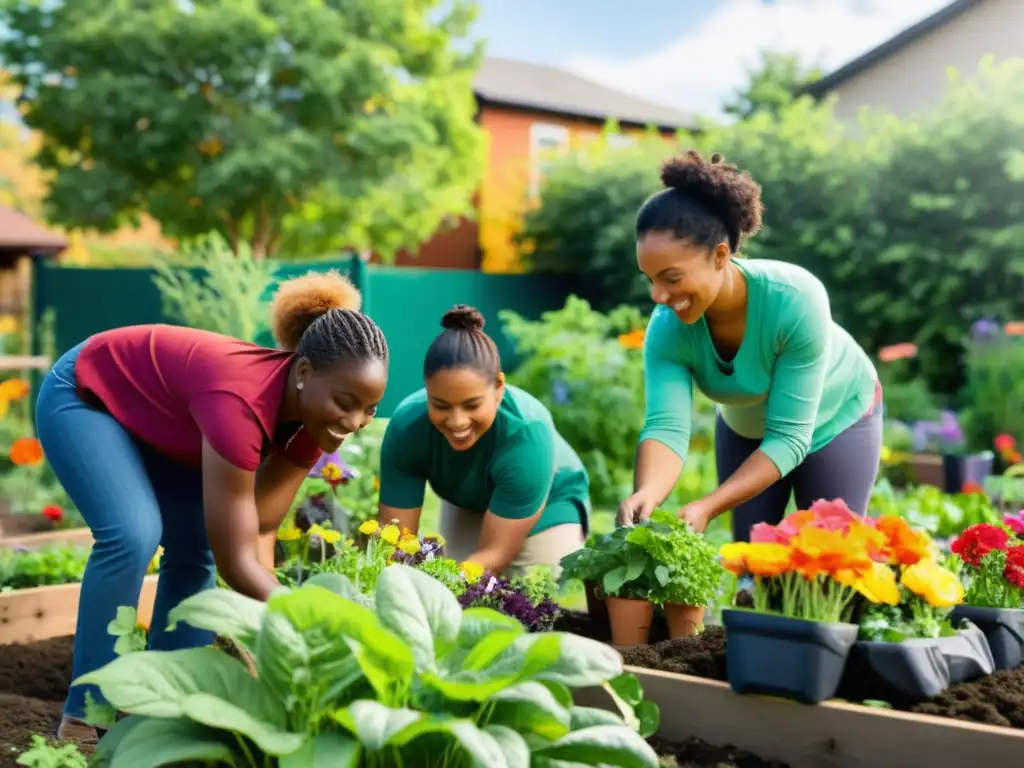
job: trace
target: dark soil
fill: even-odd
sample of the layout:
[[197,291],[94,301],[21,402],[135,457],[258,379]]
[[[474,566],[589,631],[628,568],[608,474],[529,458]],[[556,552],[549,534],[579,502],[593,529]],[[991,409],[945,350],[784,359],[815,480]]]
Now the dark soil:
[[955,685],[936,698],[910,707],[909,711],[931,715],[1007,727],[1024,729],[1024,667],[1012,670],[1001,670],[977,681]]
[[766,761],[755,755],[732,746],[715,747],[697,739],[689,739],[684,742],[672,742],[656,738],[650,740],[651,745],[662,760],[662,765],[667,767],[690,768],[788,768],[788,764],[778,761]]
[[32,698],[8,694],[0,692],[0,768],[20,768],[17,763],[18,756],[30,746],[32,734],[50,735],[62,708],[62,701],[43,701]]

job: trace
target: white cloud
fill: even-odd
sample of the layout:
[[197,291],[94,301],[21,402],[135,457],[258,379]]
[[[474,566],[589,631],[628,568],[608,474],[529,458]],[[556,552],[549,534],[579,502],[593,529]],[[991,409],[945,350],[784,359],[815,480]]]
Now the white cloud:
[[826,73],[878,45],[947,4],[951,0],[720,0],[717,8],[701,18],[679,38],[665,47],[629,60],[587,56],[570,57],[559,66],[642,98],[705,114],[718,114],[722,101],[747,81],[747,70],[757,64],[760,50],[798,52],[806,63],[819,65]]

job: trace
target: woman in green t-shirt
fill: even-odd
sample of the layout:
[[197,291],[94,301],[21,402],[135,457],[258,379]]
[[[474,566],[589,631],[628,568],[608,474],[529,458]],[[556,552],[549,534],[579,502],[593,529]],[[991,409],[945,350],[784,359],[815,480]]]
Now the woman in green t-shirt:
[[588,476],[578,456],[558,433],[547,408],[530,394],[505,382],[497,346],[483,330],[484,319],[476,309],[459,304],[442,317],[443,329],[428,348],[424,363],[425,387],[400,402],[391,418],[382,445],[380,475],[380,523],[398,522],[401,527],[417,533],[427,481],[442,500],[439,531],[446,541],[446,554],[460,561],[469,560],[494,573],[513,574],[534,565],[545,564],[557,570],[562,557],[582,547],[587,532],[590,509]]

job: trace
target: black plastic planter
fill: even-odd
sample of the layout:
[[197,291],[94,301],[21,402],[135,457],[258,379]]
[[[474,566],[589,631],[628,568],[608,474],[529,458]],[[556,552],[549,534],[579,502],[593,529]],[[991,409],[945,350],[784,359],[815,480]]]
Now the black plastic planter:
[[912,639],[901,642],[856,642],[851,650],[842,686],[843,692],[855,690],[857,698],[879,699],[893,703],[913,703],[937,696],[950,686],[950,666],[935,639]]
[[815,622],[737,609],[727,609],[722,611],[727,637],[727,670],[730,687],[737,693],[757,693],[787,697],[805,703],[819,703],[835,695],[848,656],[857,636],[858,628],[856,624]]
[[937,643],[939,650],[948,664],[950,685],[974,680],[990,674],[995,670],[995,663],[987,639],[981,630],[972,624],[959,630],[956,635],[938,638]]
[[952,618],[955,624],[965,618],[977,626],[986,638],[993,658],[995,669],[1012,669],[1022,666],[1022,648],[1024,648],[1024,609],[1007,609],[980,607],[962,604],[954,607]]

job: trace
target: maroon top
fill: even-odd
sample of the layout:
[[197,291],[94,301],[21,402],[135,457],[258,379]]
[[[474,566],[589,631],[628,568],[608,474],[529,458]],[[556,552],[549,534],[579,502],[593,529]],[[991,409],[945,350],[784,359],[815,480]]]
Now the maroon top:
[[175,461],[199,468],[203,436],[223,459],[244,470],[255,471],[267,453],[281,451],[299,466],[313,465],[322,454],[318,445],[298,423],[278,430],[278,416],[294,355],[211,332],[182,327],[154,324],[120,328],[93,335],[82,348],[75,370],[80,396],[95,398],[130,433]]

